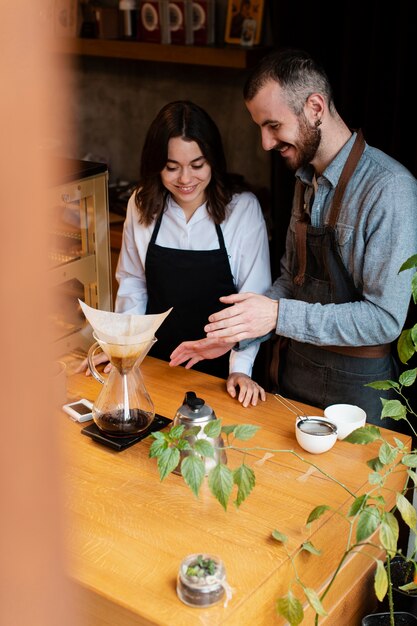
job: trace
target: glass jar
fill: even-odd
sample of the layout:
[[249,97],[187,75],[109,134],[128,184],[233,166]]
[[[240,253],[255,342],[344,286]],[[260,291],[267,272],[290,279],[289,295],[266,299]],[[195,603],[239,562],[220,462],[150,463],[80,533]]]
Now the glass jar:
[[194,607],[206,607],[211,606],[223,599],[226,594],[228,600],[230,596],[230,588],[227,583],[225,570],[223,562],[217,557],[209,554],[191,554],[184,558],[180,566],[177,579],[177,593],[180,600],[189,606]]

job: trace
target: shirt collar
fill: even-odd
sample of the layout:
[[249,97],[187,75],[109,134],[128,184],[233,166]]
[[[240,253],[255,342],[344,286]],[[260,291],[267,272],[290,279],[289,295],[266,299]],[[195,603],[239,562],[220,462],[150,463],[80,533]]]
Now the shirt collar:
[[[353,132],[352,136],[345,144],[326,168],[321,176],[325,177],[333,188],[337,185],[344,166],[346,162],[356,137],[357,133]],[[296,171],[295,175],[303,184],[311,186],[312,184],[314,170],[313,166],[309,164],[305,167],[301,167]]]

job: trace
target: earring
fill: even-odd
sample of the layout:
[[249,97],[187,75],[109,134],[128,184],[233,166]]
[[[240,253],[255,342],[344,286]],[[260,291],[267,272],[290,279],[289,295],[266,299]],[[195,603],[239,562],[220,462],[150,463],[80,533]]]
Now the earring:
[[322,124],[322,120],[321,119],[317,119],[315,123],[315,127],[317,128]]

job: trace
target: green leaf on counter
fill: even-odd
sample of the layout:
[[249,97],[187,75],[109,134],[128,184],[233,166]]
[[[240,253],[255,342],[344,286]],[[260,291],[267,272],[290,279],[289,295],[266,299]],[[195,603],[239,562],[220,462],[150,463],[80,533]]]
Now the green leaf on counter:
[[161,481],[171,472],[176,468],[180,460],[180,452],[175,448],[166,448],[158,457],[158,461],[157,463]]
[[162,452],[168,448],[168,442],[163,438],[156,438],[153,442],[150,447],[149,453],[149,457],[152,458],[159,457],[162,453]]
[[237,426],[236,424],[234,425],[230,425],[222,426],[222,428],[221,430],[224,434],[229,435],[234,431]]
[[238,486],[238,491],[235,503],[238,508],[251,492],[255,485],[255,475],[252,469],[248,466],[243,463],[233,471],[233,482]]
[[203,430],[206,436],[213,438],[217,438],[220,435],[221,431],[221,420],[217,419],[209,422],[205,426]]
[[384,564],[381,560],[377,559],[377,565],[375,573],[374,582],[374,586],[376,595],[378,600],[382,601],[386,594],[388,589],[388,579],[386,570]]
[[246,424],[242,424],[237,426],[234,431],[235,438],[240,440],[245,441],[249,439],[254,436],[260,427],[258,426]]
[[317,594],[314,589],[310,588],[304,587],[304,592],[306,596],[309,603],[317,614],[321,616],[326,616],[327,614]]
[[301,546],[301,550],[304,551],[305,551],[318,556],[321,554],[321,550],[315,548],[313,544],[309,541],[305,542],[304,541],[302,545]]
[[392,446],[389,443],[385,442],[380,446],[378,457],[382,464],[385,465],[392,463],[395,459],[397,455],[398,451]]
[[367,499],[367,495],[365,494],[356,498],[350,507],[350,508],[347,514],[349,518],[350,517],[356,515],[363,506],[365,503]]
[[276,607],[278,614],[285,618],[289,622],[290,626],[297,626],[303,621],[304,617],[304,613],[303,608],[300,601],[296,598],[290,590],[287,595],[277,600]]
[[286,543],[288,540],[288,536],[275,529],[272,533],[272,537],[277,541],[281,542],[282,543]]
[[404,329],[401,333],[398,339],[397,344],[397,352],[400,359],[402,363],[406,364],[409,360],[414,354],[416,350],[413,341],[412,336],[411,329]]
[[205,466],[203,460],[199,457],[195,455],[189,455],[184,457],[181,464],[181,473],[186,483],[190,488],[196,497],[198,496],[200,488],[204,478],[205,472]]
[[381,418],[389,417],[395,420],[398,420],[406,418],[407,412],[406,407],[398,400],[388,400],[381,398],[383,407],[381,415]]
[[356,539],[357,543],[364,541],[374,532],[380,523],[380,515],[378,510],[374,507],[368,506],[362,510],[359,514],[357,526],[356,531]]
[[367,461],[368,468],[369,467],[376,472],[379,472],[383,467],[383,465],[378,457],[377,457]]
[[227,506],[233,486],[233,475],[231,470],[226,465],[219,463],[209,472],[208,479],[209,488],[226,512]]
[[365,444],[371,443],[376,440],[381,439],[381,435],[380,431],[378,427],[371,425],[367,425],[369,426],[360,427],[344,438],[345,443],[346,442],[364,445]]
[[390,512],[386,512],[383,520],[381,524],[380,533],[380,539],[383,546],[390,555],[394,557],[397,547],[398,540],[399,534],[399,527],[398,522],[394,515]]
[[193,427],[188,427],[184,435],[185,438],[189,438],[198,435],[201,430],[201,427],[199,426],[191,426]]
[[184,425],[176,425],[171,428],[169,432],[169,437],[173,440],[181,437],[184,431],[185,427]]
[[404,455],[402,459],[402,463],[408,467],[416,468],[417,466],[417,450],[405,455]]
[[407,387],[413,385],[416,380],[417,374],[417,368],[416,368],[409,370],[405,371],[400,375],[399,380],[400,384]]
[[409,502],[405,496],[400,493],[397,493],[396,502],[398,508],[405,523],[406,523],[414,532],[417,526],[417,512],[413,505]]
[[326,505],[319,505],[312,510],[309,515],[306,523],[308,525],[322,516],[326,511],[330,510],[330,506]]
[[208,441],[205,439],[198,439],[193,443],[193,448],[196,452],[204,457],[208,457],[213,458],[214,456],[214,449],[213,444],[212,444]]
[[369,383],[365,384],[364,386],[370,387],[377,390],[386,390],[394,388],[399,388],[399,384],[397,382],[390,380],[384,380],[382,381],[376,381]]

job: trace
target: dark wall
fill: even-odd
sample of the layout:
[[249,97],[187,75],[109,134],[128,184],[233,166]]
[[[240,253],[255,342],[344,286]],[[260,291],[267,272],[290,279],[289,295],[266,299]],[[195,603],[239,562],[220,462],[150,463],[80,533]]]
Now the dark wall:
[[[411,170],[417,177],[417,126],[414,120],[414,105],[412,93],[417,77],[417,47],[415,21],[411,12],[413,0],[398,0],[385,10],[379,0],[370,0],[314,3],[290,0],[269,0],[272,38],[275,47],[287,46],[303,48],[317,58],[326,69],[333,85],[336,105],[339,112],[348,125],[353,128],[362,128],[367,142],[391,155]],[[274,219],[276,247],[273,251],[273,272],[277,275],[279,259],[284,248],[283,232],[288,221],[289,206],[294,178],[280,161],[278,155],[273,155],[272,180],[273,195],[275,199]]]

